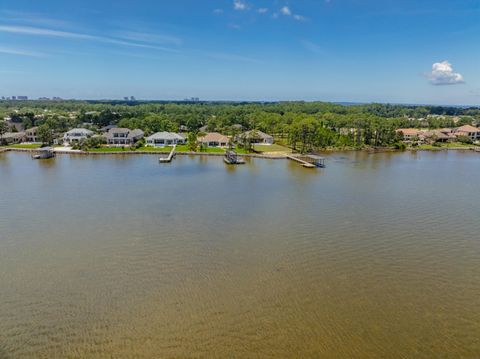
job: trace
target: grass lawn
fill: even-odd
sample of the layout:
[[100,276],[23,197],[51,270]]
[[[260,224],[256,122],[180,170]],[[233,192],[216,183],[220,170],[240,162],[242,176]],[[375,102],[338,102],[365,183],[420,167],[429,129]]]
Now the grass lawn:
[[168,146],[166,147],[158,147],[144,146],[139,148],[138,147],[137,151],[156,152],[165,153],[169,153],[172,149],[173,147]]
[[285,152],[290,153],[292,152],[290,148],[276,144],[271,144],[273,145],[255,145],[254,148],[256,151],[263,152]]
[[114,147],[99,147],[101,148],[97,148],[89,149],[88,152],[121,152],[132,151],[128,148]]
[[[202,150],[200,150],[200,147],[197,147],[197,153],[224,153],[225,151],[225,149],[221,148],[206,148]],[[178,152],[192,152],[189,148],[189,146],[187,145],[177,145],[176,150]]]
[[416,146],[417,149],[434,150],[438,150],[452,148],[463,148],[467,149],[471,148],[476,147],[475,145],[471,144],[466,144],[457,142],[454,142],[450,143],[442,143],[441,146],[434,146],[430,144],[424,144],[417,147]]
[[28,149],[33,149],[40,148],[41,146],[41,144],[14,144],[6,146],[3,147],[9,148],[13,148]]

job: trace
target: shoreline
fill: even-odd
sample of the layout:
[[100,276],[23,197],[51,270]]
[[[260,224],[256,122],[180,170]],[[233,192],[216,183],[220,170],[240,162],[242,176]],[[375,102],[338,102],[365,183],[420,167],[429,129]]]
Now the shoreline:
[[[404,150],[400,150],[388,148],[382,149],[330,149],[316,152],[319,153],[327,153],[327,154],[339,152],[364,152],[372,154],[379,153],[393,153],[425,151],[431,152],[448,151],[467,151],[480,152],[480,148],[458,147],[452,147],[450,148],[408,148]],[[166,153],[155,151],[114,151],[110,152],[106,151],[98,151],[66,150],[55,150],[55,153],[60,154],[87,155],[151,155],[160,155]],[[288,154],[280,154],[276,155],[270,154],[268,155],[251,153],[253,154],[238,154],[239,157],[261,158],[272,159],[286,159]],[[226,154],[218,152],[186,152],[183,151],[174,153],[177,155],[209,156],[218,157],[222,157]],[[34,152],[38,151],[38,148],[17,148],[8,147],[4,148],[0,148],[0,153],[5,152]]]
[[[316,152],[320,154],[331,154],[341,152],[364,152],[370,154],[387,153],[416,152],[430,152],[453,151],[463,151],[480,152],[480,147],[452,147],[448,148],[408,148],[404,150],[399,150],[390,148],[376,149],[330,149]],[[69,155],[98,156],[107,155],[105,156],[132,155],[161,155],[163,152],[153,151],[122,151],[114,152],[71,150],[60,150],[55,150],[55,154]],[[287,154],[283,153],[279,153],[278,155],[270,154],[238,154],[239,157],[248,158],[279,159],[287,159]],[[198,156],[219,157],[223,157],[225,153],[205,152],[176,152],[175,155],[186,156]],[[21,148],[5,147],[0,149],[0,153],[9,152],[25,152],[29,153],[38,151],[38,148]]]
[[[57,154],[80,155],[89,156],[89,155],[98,156],[107,155],[105,156],[116,155],[156,155],[158,156],[166,153],[155,151],[128,151],[106,152],[99,151],[97,152],[93,151],[91,152],[87,151],[75,150],[55,150],[54,152]],[[281,154],[277,155],[248,154],[247,154],[238,154],[239,157],[253,158],[276,159],[287,159],[286,155]],[[222,153],[202,152],[176,152],[175,155],[188,156],[190,155],[195,156],[201,156],[222,157],[226,154]],[[33,148],[7,148],[9,147],[0,149],[0,153],[3,152],[35,152],[39,149]]]

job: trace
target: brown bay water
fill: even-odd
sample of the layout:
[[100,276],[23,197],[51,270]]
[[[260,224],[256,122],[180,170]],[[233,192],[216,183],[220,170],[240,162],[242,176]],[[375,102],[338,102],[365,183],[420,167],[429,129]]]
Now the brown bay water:
[[289,161],[253,159],[244,166],[226,167],[220,158],[178,157],[169,165],[159,165],[156,156],[60,156],[50,161],[32,161],[27,153],[0,153],[0,358],[376,358],[480,358],[480,153],[445,152],[391,154],[346,153],[329,155],[326,169],[309,170]]

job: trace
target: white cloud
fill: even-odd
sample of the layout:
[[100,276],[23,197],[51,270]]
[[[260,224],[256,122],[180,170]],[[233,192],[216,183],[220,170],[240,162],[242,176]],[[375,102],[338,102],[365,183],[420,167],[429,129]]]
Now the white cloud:
[[281,8],[280,11],[283,15],[287,15],[288,16],[292,15],[292,13],[289,7],[287,6],[285,6]]
[[91,35],[75,33],[63,31],[41,28],[25,26],[4,25],[0,25],[0,32],[14,33],[16,34],[35,35],[40,36],[57,37],[75,39],[80,39],[91,40],[96,38]]
[[215,9],[213,11],[214,14],[223,14],[224,12],[224,10],[219,8]]
[[325,50],[322,47],[315,43],[308,40],[302,40],[301,42],[304,47],[311,52],[317,54],[325,54]]
[[8,20],[10,22],[18,22],[31,24],[39,26],[56,27],[63,27],[72,25],[69,22],[62,20],[47,17],[42,14],[33,13],[17,11],[7,10],[0,10],[1,16],[4,20]]
[[304,16],[296,14],[294,14],[293,17],[295,20],[300,21],[305,21],[307,20]]
[[285,6],[280,9],[280,13],[283,15],[291,17],[295,20],[298,21],[306,21],[307,19],[307,18],[303,16],[298,14],[294,14],[288,6]]
[[259,8],[257,11],[258,13],[263,14],[267,13],[269,10],[268,8]]
[[464,79],[462,75],[453,71],[453,68],[451,63],[447,61],[432,64],[432,71],[425,75],[430,79],[430,83],[437,86],[442,85],[451,85],[460,84],[464,83]]
[[248,4],[245,2],[241,0],[235,0],[233,1],[234,7],[234,9],[240,11],[247,10],[248,8]]
[[116,45],[152,49],[170,52],[178,52],[175,50],[154,45],[146,44],[118,39],[108,37],[104,37],[80,33],[41,28],[24,26],[4,25],[0,25],[0,32],[4,32],[17,34],[39,36],[63,38],[69,39],[80,40],[94,41],[113,44]]
[[131,31],[124,31],[116,33],[116,36],[123,39],[128,40],[139,42],[154,43],[161,44],[165,44],[179,46],[183,44],[183,40],[177,37],[169,35],[160,34],[143,32]]
[[260,60],[253,58],[241,55],[226,53],[220,53],[214,52],[216,53],[207,53],[205,54],[211,58],[213,58],[219,60],[231,62],[241,62],[257,64],[263,63]]
[[45,57],[46,55],[41,53],[28,51],[27,50],[19,49],[14,48],[0,47],[0,54],[15,55],[19,56],[36,57]]

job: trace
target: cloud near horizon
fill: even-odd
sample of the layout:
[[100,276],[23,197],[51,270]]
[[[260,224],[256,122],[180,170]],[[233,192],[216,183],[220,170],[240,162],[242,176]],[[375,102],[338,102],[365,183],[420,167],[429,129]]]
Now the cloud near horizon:
[[454,72],[452,64],[446,60],[441,62],[435,63],[432,66],[432,71],[426,74],[426,77],[429,78],[431,84],[435,86],[449,85],[464,84],[465,82],[463,77],[460,73]]

